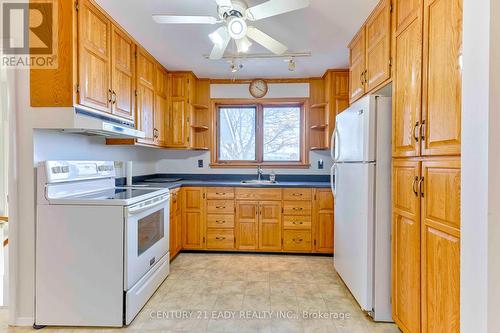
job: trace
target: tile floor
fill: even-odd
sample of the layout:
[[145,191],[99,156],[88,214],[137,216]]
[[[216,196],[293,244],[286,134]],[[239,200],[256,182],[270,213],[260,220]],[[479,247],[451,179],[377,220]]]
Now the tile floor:
[[[373,323],[359,308],[334,270],[331,258],[287,255],[207,254],[182,253],[171,263],[171,273],[129,327],[121,329],[45,328],[39,333],[56,332],[60,333],[69,332],[74,333],[112,331],[123,332],[182,332],[195,333],[199,332],[228,333],[280,332],[349,333],[400,333],[395,325],[383,323]],[[0,332],[33,332],[32,328],[8,328],[6,324],[6,313],[3,309],[0,313]],[[311,316],[322,315],[327,318],[306,318],[304,314]]]

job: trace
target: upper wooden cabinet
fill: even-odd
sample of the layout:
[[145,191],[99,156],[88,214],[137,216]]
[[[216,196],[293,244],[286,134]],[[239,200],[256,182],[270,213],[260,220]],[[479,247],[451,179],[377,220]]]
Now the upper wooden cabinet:
[[89,0],[84,0],[80,2],[78,14],[78,48],[79,52],[78,77],[79,91],[78,98],[78,103],[104,112],[111,112],[112,99],[111,78],[111,21],[96,7]]
[[154,122],[154,128],[156,132],[156,145],[163,147],[167,145],[168,138],[168,134],[170,127],[168,115],[168,72],[160,65],[156,63],[155,70],[155,99]]
[[148,144],[154,144],[157,137],[157,132],[155,126],[155,104],[154,106],[155,96],[154,80],[155,76],[155,60],[143,49],[139,47],[137,58],[137,128],[140,130],[145,132],[145,139],[138,139],[138,142]]
[[366,71],[365,79],[366,87],[366,91],[369,92],[373,90],[390,78],[391,74],[391,0],[382,0],[366,22]]
[[167,146],[174,148],[188,148],[190,145],[190,121],[192,110],[193,95],[195,92],[195,76],[191,73],[182,72],[176,73],[175,72],[170,74],[169,81],[169,89],[170,93],[169,104],[169,115],[170,127],[169,136],[167,142]]
[[366,65],[366,49],[365,28],[364,25],[349,45],[350,53],[350,70],[349,74],[350,92],[350,103],[352,103],[358,99],[363,96],[366,91],[365,85]]
[[135,86],[134,82],[135,66],[135,44],[132,39],[128,37],[125,33],[114,25],[112,25],[112,59],[111,63],[112,67],[111,79],[112,85],[112,114],[130,119],[134,119],[134,92]]
[[391,0],[382,0],[377,6],[369,17],[365,24],[359,31],[349,45],[350,53],[350,103],[352,103],[367,93],[371,92],[385,84],[391,77]]
[[455,155],[461,153],[461,112],[462,70],[461,66],[462,48],[462,0],[424,0],[423,84],[422,113],[422,155]]
[[462,25],[462,0],[443,0],[403,1],[395,1],[394,44],[393,114],[393,157],[453,155],[461,154],[461,79]]
[[421,103],[422,41],[422,1],[396,0],[394,4],[395,19],[394,24],[394,44],[393,103],[393,128],[392,149],[394,157],[402,157],[419,156],[420,150]]

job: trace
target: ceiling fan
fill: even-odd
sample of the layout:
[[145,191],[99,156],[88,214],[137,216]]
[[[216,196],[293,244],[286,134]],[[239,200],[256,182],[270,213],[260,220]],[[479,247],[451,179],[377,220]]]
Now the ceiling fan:
[[216,24],[223,23],[224,25],[208,35],[214,45],[209,58],[214,60],[221,59],[231,40],[234,39],[239,53],[246,53],[252,44],[250,39],[260,44],[270,51],[277,55],[281,55],[286,52],[288,48],[283,44],[256,28],[247,24],[247,21],[255,21],[308,7],[311,0],[269,0],[261,4],[249,8],[247,4],[244,0],[214,0],[218,7],[219,18],[208,16],[187,16],[165,15],[152,15],[155,22],[162,24]]

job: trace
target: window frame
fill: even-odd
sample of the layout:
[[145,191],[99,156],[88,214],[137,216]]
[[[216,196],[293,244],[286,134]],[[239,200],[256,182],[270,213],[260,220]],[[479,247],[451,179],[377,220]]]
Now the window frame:
[[[307,136],[307,121],[306,117],[307,99],[303,98],[292,98],[290,99],[226,99],[212,100],[212,107],[213,113],[212,115],[214,132],[213,135],[213,147],[210,166],[216,168],[243,168],[260,166],[274,168],[310,168],[307,151],[307,144],[306,140]],[[296,106],[300,108],[300,157],[299,161],[264,161],[264,147],[263,143],[264,137],[264,107],[281,107],[292,106]],[[220,142],[219,138],[220,130],[219,126],[220,108],[226,108],[231,107],[237,108],[240,107],[255,107],[256,111],[256,130],[255,137],[256,159],[252,161],[240,160],[220,160],[219,156]]]

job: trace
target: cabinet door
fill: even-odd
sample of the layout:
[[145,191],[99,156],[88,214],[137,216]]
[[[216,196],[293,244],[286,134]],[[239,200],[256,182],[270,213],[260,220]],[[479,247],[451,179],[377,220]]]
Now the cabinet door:
[[259,206],[257,201],[236,201],[236,245],[237,249],[248,250],[254,250],[258,248],[258,210]]
[[259,249],[264,250],[281,250],[281,238],[282,240],[281,231],[282,228],[281,223],[281,202],[277,201],[264,201],[259,203]]
[[422,190],[423,194],[422,201],[422,221],[423,225],[422,236],[422,332],[428,333],[435,332],[459,332],[460,324],[459,316],[460,308],[460,206],[461,179],[460,158],[424,161],[422,165],[422,176],[424,180]]
[[418,183],[420,179],[420,161],[394,160],[392,174],[392,204],[393,208],[392,225],[392,294],[393,318],[397,324],[405,333],[416,333],[420,332],[420,232],[420,195],[418,191]]
[[366,88],[367,92],[371,91],[390,78],[391,70],[390,57],[391,59],[391,4],[390,0],[382,0],[368,20],[366,24]]
[[423,111],[423,155],[455,155],[460,154],[461,148],[461,93],[462,71],[461,66],[462,44],[462,0],[424,0],[424,12],[423,91],[422,105]]
[[365,91],[365,71],[366,67],[365,58],[365,29],[364,26],[356,36],[349,46],[350,52],[350,70],[349,74],[350,94],[350,102],[352,103],[364,95]]
[[316,252],[325,253],[333,253],[334,247],[334,226],[333,195],[330,189],[316,189],[313,214],[314,218],[314,243]]
[[146,137],[143,139],[138,139],[139,142],[149,144],[154,144],[156,133],[154,125],[154,98],[155,94],[154,87],[154,72],[155,64],[154,60],[144,51],[140,49],[138,52],[137,65],[137,128],[146,133]]
[[183,226],[183,249],[201,249],[205,248],[205,192],[204,188],[194,188],[182,188]]
[[171,97],[174,98],[188,98],[188,75],[183,73],[172,73],[171,76]]
[[169,131],[170,135],[169,140],[169,146],[174,147],[187,147],[188,144],[187,139],[187,104],[184,99],[172,98],[170,104],[169,120],[170,126]]
[[167,127],[168,115],[168,110],[167,99],[159,95],[155,95],[155,99],[154,122],[154,130],[155,144],[162,147],[167,145],[167,133],[168,125]]
[[395,2],[396,17],[403,16],[395,20],[395,24],[394,53],[393,94],[393,115],[392,152],[394,157],[402,157],[419,156],[420,152],[420,142],[419,127],[421,123],[421,100],[422,32],[421,5],[412,10],[406,7],[412,2],[408,0],[400,0]]
[[134,119],[134,91],[135,87],[134,82],[135,54],[135,44],[124,32],[114,25],[112,27],[112,62],[112,111],[115,115],[130,119]]
[[79,79],[79,104],[93,108],[105,112],[111,112],[112,93],[111,88],[110,61],[111,63],[111,23],[104,14],[87,0],[82,0],[79,5],[78,18],[78,31],[79,71],[78,75]]

